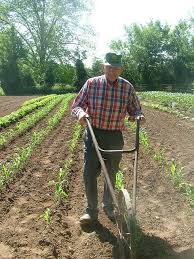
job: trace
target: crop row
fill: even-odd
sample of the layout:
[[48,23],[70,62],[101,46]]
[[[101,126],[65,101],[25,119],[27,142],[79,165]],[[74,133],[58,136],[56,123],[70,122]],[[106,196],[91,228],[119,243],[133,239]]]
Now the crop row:
[[[166,172],[169,176],[175,187],[181,191],[185,194],[187,199],[193,210],[194,210],[194,186],[186,181],[184,178],[184,173],[183,173],[181,168],[178,168],[176,161],[173,159],[169,162],[165,157],[164,153],[162,150],[158,151],[159,150],[155,151],[154,147],[151,145],[149,137],[145,130],[146,129],[141,128],[140,133],[140,142],[142,145],[146,153],[149,153],[153,158],[155,160],[161,165],[162,165]],[[136,127],[135,123],[129,123],[126,119],[125,123],[134,133],[136,128]]]
[[69,101],[73,98],[73,94],[68,94],[61,96],[63,99],[61,107],[48,121],[46,127],[38,131],[33,132],[31,139],[28,144],[24,147],[21,147],[18,151],[16,158],[11,159],[9,162],[5,162],[0,165],[0,189],[2,189],[7,183],[14,173],[21,169],[25,164],[28,158],[30,157],[36,146],[40,144],[60,121],[63,117],[69,106]]
[[0,118],[0,128],[2,127],[6,127],[10,125],[12,123],[17,121],[22,118],[26,115],[30,113],[34,110],[43,106],[44,106],[50,101],[58,97],[55,95],[53,96],[47,96],[46,98],[40,97],[42,98],[36,98],[29,101],[24,105],[16,111],[13,112],[8,115],[5,116]]
[[46,106],[36,112],[32,114],[27,115],[24,120],[18,122],[14,127],[15,128],[10,129],[7,131],[1,134],[0,135],[0,149],[1,149],[6,145],[12,141],[17,137],[21,135],[29,129],[33,127],[33,126],[50,112],[56,105],[62,101],[63,97],[64,96],[57,96],[57,97],[52,99]]
[[55,204],[52,204],[48,209],[47,207],[44,211],[40,216],[45,222],[48,226],[51,222],[52,216],[51,218],[52,213],[52,209],[53,207],[56,212],[56,206],[54,205],[59,205],[65,200],[68,198],[67,187],[68,189],[68,178],[71,167],[74,161],[73,159],[75,154],[75,152],[80,136],[82,129],[81,125],[77,122],[74,127],[74,128],[72,132],[70,141],[68,141],[68,155],[65,159],[63,165],[59,170],[57,174],[57,179],[55,180],[49,181],[48,185],[54,187],[53,194],[54,192],[54,200]]
[[156,91],[152,91],[148,92],[139,92],[138,94],[142,101],[151,102],[152,106],[153,104],[155,106],[152,108],[157,108],[157,105],[160,105],[167,108],[166,111],[177,111],[187,113],[194,113],[194,96],[193,94],[179,93],[172,93]]
[[50,96],[57,96],[54,94],[50,95],[45,95],[41,96],[28,100],[23,103],[22,103],[21,107],[27,106],[32,104],[36,102],[39,102],[49,97]]
[[54,197],[55,201],[59,204],[60,204],[62,200],[67,198],[68,196],[67,192],[66,194],[66,189],[67,177],[73,162],[74,152],[76,148],[77,144],[79,140],[82,129],[82,128],[78,121],[75,125],[71,138],[71,139],[68,143],[68,149],[69,153],[67,157],[66,157],[64,161],[63,166],[59,171],[57,175],[57,181],[53,181],[54,187],[55,185]]

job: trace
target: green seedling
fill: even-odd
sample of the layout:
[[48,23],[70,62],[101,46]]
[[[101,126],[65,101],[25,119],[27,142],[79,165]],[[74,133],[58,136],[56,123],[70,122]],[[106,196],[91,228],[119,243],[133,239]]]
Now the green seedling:
[[51,210],[48,208],[47,208],[40,217],[48,224],[50,224],[51,220]]
[[136,258],[137,254],[138,256],[138,251],[141,246],[141,242],[143,241],[143,234],[138,222],[136,218],[134,217],[130,219],[132,220],[130,222],[131,236],[131,246],[133,249],[132,248],[133,254],[133,258]]
[[63,190],[62,182],[57,182],[55,186],[55,194],[54,196],[56,201],[60,203],[62,200],[66,200],[68,197],[67,193]]
[[178,169],[176,162],[173,159],[170,166],[170,174],[171,178],[175,185],[175,186],[179,187],[181,183],[185,182],[183,180],[183,176],[182,169]]
[[5,182],[8,180],[11,174],[11,172],[9,168],[4,165],[2,167],[2,175]]
[[58,175],[59,180],[60,182],[64,180],[65,176],[65,170],[62,168],[60,168]]
[[164,152],[162,151],[157,151],[154,155],[154,159],[161,164],[163,163],[165,159],[164,158]]
[[74,128],[74,130],[71,140],[69,142],[69,149],[72,153],[73,152],[76,146],[80,136],[81,130],[81,125],[78,123],[77,122]]
[[146,132],[142,130],[140,132],[140,142],[143,146],[146,152],[149,152],[151,148],[148,136]]
[[185,182],[184,177],[182,170],[182,169],[178,168],[176,163],[173,159],[170,166],[170,175],[173,182],[178,189],[182,191],[186,195],[189,202],[192,208],[194,207],[194,186],[193,186],[190,184]]
[[122,171],[118,171],[116,174],[116,180],[115,187],[119,190],[125,189],[124,188],[124,173]]

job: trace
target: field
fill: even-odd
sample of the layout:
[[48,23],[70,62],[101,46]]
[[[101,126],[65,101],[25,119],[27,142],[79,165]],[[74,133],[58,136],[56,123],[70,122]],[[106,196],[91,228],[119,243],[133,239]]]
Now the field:
[[[103,176],[99,176],[99,222],[87,229],[80,229],[79,218],[84,211],[85,201],[82,173],[83,169],[83,155],[82,134],[83,130],[70,115],[70,107],[73,94],[61,96],[44,96],[32,102],[32,97],[0,97],[0,159],[0,259],[52,259],[56,258],[65,259],[119,259],[117,251],[117,231],[112,222],[108,220],[102,211],[101,206]],[[137,217],[139,228],[139,237],[137,241],[138,251],[138,259],[179,259],[194,258],[194,222],[193,212],[194,204],[193,200],[194,190],[194,156],[194,122],[186,118],[179,117],[173,114],[151,108],[143,105],[143,110],[146,116],[146,122],[143,129],[146,133],[141,140],[138,171]],[[124,155],[122,160],[121,167],[130,191],[133,169],[133,155]],[[134,139],[133,130],[126,127],[124,131],[125,146],[132,146]],[[27,100],[27,104],[21,105]]]

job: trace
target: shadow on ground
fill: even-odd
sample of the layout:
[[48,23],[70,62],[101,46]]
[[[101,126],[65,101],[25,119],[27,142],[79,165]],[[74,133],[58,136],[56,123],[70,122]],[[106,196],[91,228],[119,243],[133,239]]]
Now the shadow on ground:
[[179,252],[174,251],[173,247],[165,240],[155,236],[151,236],[143,235],[140,244],[138,245],[137,254],[136,258],[139,259],[193,259],[194,257],[194,249],[190,249],[185,251]]
[[[142,229],[138,229],[138,237],[141,236],[137,242],[136,247],[136,251],[133,259],[193,259],[194,257],[194,249],[191,249],[183,251],[179,253],[175,252],[172,247],[167,241],[156,236],[149,236],[144,234],[141,230]],[[90,225],[82,226],[82,230],[85,232],[90,233],[95,231],[98,237],[101,242],[108,242],[113,246],[112,251],[112,258],[115,259],[120,259],[119,248],[117,236],[116,236],[107,228],[97,221],[95,224]],[[125,258],[126,259],[131,259],[130,255]]]

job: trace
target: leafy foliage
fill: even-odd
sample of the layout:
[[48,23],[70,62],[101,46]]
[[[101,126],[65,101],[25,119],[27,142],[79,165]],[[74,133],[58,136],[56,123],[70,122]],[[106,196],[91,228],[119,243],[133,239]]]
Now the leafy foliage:
[[9,94],[13,92],[13,89],[15,89],[14,92],[17,92],[20,86],[22,78],[22,76],[20,72],[20,66],[19,61],[20,59],[25,57],[25,49],[24,49],[21,41],[17,35],[15,30],[14,27],[12,27],[4,32],[0,33],[0,70],[1,86],[5,94]]
[[94,58],[92,65],[91,71],[90,69],[89,71],[90,77],[99,76],[103,73],[102,68],[103,61],[100,59]]
[[83,62],[79,59],[76,62],[76,75],[77,79],[74,84],[75,84],[77,91],[79,91],[87,79],[88,77],[86,70],[85,70]]
[[194,97],[192,94],[180,93],[169,93],[161,91],[152,91],[148,92],[143,92],[139,93],[139,95],[141,98],[141,100],[144,100],[149,102],[153,104],[158,104],[168,108],[168,109],[172,109],[170,108],[177,110],[181,112],[194,113]]
[[145,26],[141,25],[135,24],[125,28],[126,32],[126,39],[123,41],[113,41],[111,44],[111,48],[116,51],[123,53],[124,57],[123,60],[125,69],[123,75],[135,84],[137,85],[144,84],[148,85],[148,90],[160,90],[160,86],[163,84],[172,84],[178,86],[191,84],[194,79],[194,63],[193,65],[194,56],[193,39],[191,30],[192,26],[189,21],[180,21],[173,30],[168,24],[163,25],[158,21],[154,22],[152,21]]
[[14,26],[27,51],[25,58],[24,69],[29,71],[37,85],[54,85],[55,76],[53,72],[52,62],[59,64],[63,64],[70,63],[70,60],[74,61],[77,54],[77,48],[81,52],[88,44],[88,34],[91,33],[91,29],[85,27],[82,21],[80,22],[81,18],[84,13],[88,13],[89,9],[90,0],[86,1],[76,0],[39,0],[41,1],[33,0],[2,0],[0,6],[0,24],[3,29],[7,27]]

